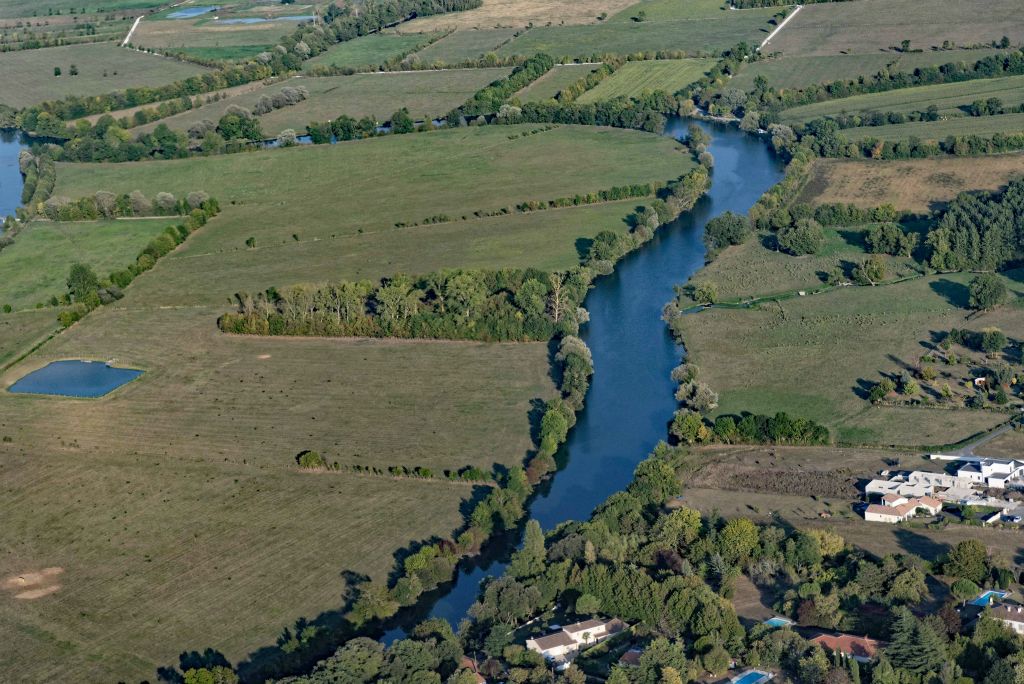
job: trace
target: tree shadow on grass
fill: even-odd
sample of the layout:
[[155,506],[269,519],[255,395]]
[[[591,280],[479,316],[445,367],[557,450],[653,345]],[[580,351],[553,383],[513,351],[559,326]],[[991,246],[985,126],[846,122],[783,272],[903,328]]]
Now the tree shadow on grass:
[[928,537],[905,528],[896,528],[893,533],[901,549],[908,553],[930,560],[937,560],[947,553],[951,547],[947,544],[938,542]]
[[864,231],[854,230],[837,230],[837,232],[842,239],[850,246],[862,249],[866,249],[865,235]]
[[851,389],[857,397],[863,400],[868,400],[870,396],[870,392],[875,383],[872,382],[864,378],[859,378]]
[[580,237],[575,240],[575,247],[579,260],[582,262],[586,260],[594,241],[592,238]]
[[930,282],[929,286],[934,292],[943,297],[950,304],[959,308],[968,308],[969,300],[969,290],[967,286],[945,278]]

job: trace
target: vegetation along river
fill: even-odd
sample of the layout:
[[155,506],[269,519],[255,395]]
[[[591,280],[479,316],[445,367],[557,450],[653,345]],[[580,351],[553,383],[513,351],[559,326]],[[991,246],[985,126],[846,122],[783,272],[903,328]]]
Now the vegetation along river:
[[[613,274],[598,279],[584,302],[591,315],[579,334],[592,351],[595,371],[584,408],[563,449],[564,464],[553,478],[539,488],[530,505],[529,514],[547,531],[566,521],[587,519],[595,507],[630,482],[634,468],[667,435],[668,423],[677,407],[670,372],[680,361],[684,350],[674,343],[661,317],[662,308],[674,295],[674,286],[683,283],[704,266],[703,227],[708,220],[728,210],[744,215],[763,193],[782,178],[783,167],[763,141],[724,124],[700,124],[713,137],[709,147],[714,159],[711,189],[693,209],[659,230],[651,241],[619,262]],[[401,616],[408,627],[427,616],[445,618],[456,627],[476,598],[483,578],[502,575],[512,546],[507,542],[460,567],[455,582],[425,597],[415,614]],[[689,121],[672,118],[664,134],[684,139]],[[402,637],[405,630],[396,627],[384,636],[386,643]]]

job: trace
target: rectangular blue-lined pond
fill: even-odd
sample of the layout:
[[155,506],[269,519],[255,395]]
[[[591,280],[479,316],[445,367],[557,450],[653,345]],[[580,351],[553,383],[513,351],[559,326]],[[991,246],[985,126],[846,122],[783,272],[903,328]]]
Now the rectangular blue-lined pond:
[[92,398],[103,396],[140,376],[144,371],[133,369],[112,367],[105,363],[75,360],[54,361],[44,367],[22,377],[9,388],[9,392]]

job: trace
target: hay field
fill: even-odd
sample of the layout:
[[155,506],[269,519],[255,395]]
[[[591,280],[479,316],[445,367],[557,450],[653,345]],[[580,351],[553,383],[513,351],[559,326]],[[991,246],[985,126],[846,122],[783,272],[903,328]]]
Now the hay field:
[[377,66],[391,59],[416,50],[428,45],[436,34],[426,33],[381,33],[356,38],[333,46],[326,51],[304,62],[303,68],[308,69],[318,66],[343,67],[358,68],[368,66]]
[[1024,114],[1017,113],[980,117],[958,117],[932,122],[920,122],[870,127],[860,127],[843,130],[842,134],[847,140],[854,141],[866,138],[891,141],[905,140],[912,136],[925,140],[940,141],[950,136],[959,136],[976,135],[982,137],[990,137],[996,133],[1011,134],[1024,133]]
[[779,89],[802,88],[810,85],[845,79],[853,79],[863,75],[872,75],[885,68],[892,72],[912,72],[918,68],[949,63],[963,63],[972,64],[985,57],[1005,52],[994,48],[950,50],[930,50],[920,53],[898,53],[884,52],[864,54],[823,55],[809,56],[786,56],[758,61],[745,66],[726,86],[751,91],[757,76],[763,76],[771,86]]
[[44,339],[51,333],[57,330],[58,326],[55,313],[52,309],[33,310],[35,309],[6,314],[0,313],[0,369]]
[[1024,102],[1024,75],[922,86],[847,97],[790,108],[782,112],[783,121],[787,123],[799,123],[822,117],[873,112],[899,112],[906,113],[926,111],[929,106],[936,106],[942,116],[963,116],[972,102],[995,97],[1002,101],[1004,107],[1016,107]]
[[0,282],[0,304],[10,304],[16,309],[26,309],[66,292],[66,281],[71,265],[76,262],[87,263],[101,277],[131,264],[148,241],[170,225],[176,225],[176,216],[157,219],[90,221],[68,223],[35,221],[21,231],[13,245],[0,252],[0,270],[4,274]]
[[[1005,420],[1004,413],[903,407],[873,407],[862,397],[866,386],[905,364],[913,363],[924,351],[933,331],[962,327],[978,329],[998,324],[1011,335],[1013,315],[1019,318],[1019,311],[971,316],[962,306],[970,274],[949,274],[878,287],[848,287],[821,294],[764,304],[756,309],[712,309],[684,318],[684,339],[693,361],[701,367],[702,377],[721,394],[720,413],[745,411],[772,413],[782,410],[828,424],[837,440],[859,444],[900,445],[954,443]],[[1020,291],[1020,283],[1007,281],[1012,290]]]
[[646,91],[654,92],[660,90],[672,94],[699,79],[714,65],[715,59],[681,59],[628,62],[596,86],[579,97],[578,101],[583,104],[624,96],[629,97],[638,96]]
[[557,58],[564,57],[574,58],[608,54],[627,54],[639,51],[684,50],[694,53],[719,51],[740,42],[759,43],[772,30],[768,22],[775,12],[773,8],[730,12],[714,18],[685,20],[608,23],[583,26],[553,25],[534,28],[499,49],[498,54],[502,56],[523,55],[545,52]]
[[941,207],[961,192],[979,190],[994,191],[1002,187],[1012,178],[1024,176],[1024,154],[1013,153],[975,158],[943,157],[915,160],[885,161],[833,160],[819,159],[814,161],[810,178],[797,201],[815,204],[836,203],[850,203],[864,207],[890,203],[902,210],[918,213],[926,213]]
[[408,23],[407,27],[412,30],[429,31],[452,27],[459,29],[472,29],[520,28],[532,24],[536,26],[594,24],[600,15],[611,15],[633,4],[635,0],[484,0],[483,5],[477,9],[419,18]]
[[575,83],[596,69],[599,65],[591,64],[566,64],[564,65],[557,65],[541,77],[530,84],[525,88],[517,92],[515,96],[522,102],[537,102],[553,98],[563,89]]
[[415,53],[415,57],[423,63],[431,64],[435,63],[456,64],[460,62],[479,58],[485,54],[494,50],[500,45],[512,38],[517,30],[505,28],[484,30],[473,29],[459,30]]
[[[475,219],[474,211],[490,211],[532,199],[552,199],[634,182],[667,181],[686,173],[694,164],[676,142],[664,137],[624,130],[565,126],[510,140],[508,136],[539,129],[536,125],[473,127],[404,136],[390,136],[348,143],[163,162],[109,165],[59,165],[57,193],[76,196],[102,188],[180,191],[202,187],[219,199],[224,210],[210,228],[190,238],[183,249],[163,261],[206,274],[172,294],[146,286],[145,302],[220,303],[240,289],[263,289],[271,285],[338,277],[372,277],[402,269],[418,273],[440,265],[456,266],[465,258],[474,265],[496,265],[504,258],[568,266],[577,261],[575,240],[592,234],[595,227],[618,226],[637,201],[618,204],[608,210],[598,207],[539,212],[501,219]],[[396,229],[396,222],[413,223],[440,214],[460,221]],[[564,168],[561,160],[572,157],[578,163]],[[245,246],[248,237],[255,237],[256,250]],[[603,217],[593,224],[586,220],[596,214]],[[345,178],[344,191],[339,191],[338,178]],[[548,251],[554,242],[562,246],[555,252]],[[302,169],[318,168],[313,177]],[[367,169],[360,175],[350,173],[355,168]]]
[[132,45],[148,48],[173,49],[226,49],[230,48],[250,54],[271,47],[279,42],[280,38],[294,30],[300,22],[278,21],[256,24],[222,24],[202,16],[198,19],[157,19],[147,18],[141,21],[132,37]]
[[725,0],[641,0],[608,19],[608,23],[628,23],[633,22],[640,12],[644,13],[645,21],[665,21],[707,19],[718,18],[729,12]]
[[399,108],[406,107],[415,120],[441,116],[468,100],[477,90],[511,72],[510,68],[495,68],[389,73],[358,74],[332,77],[298,77],[243,92],[236,96],[209,103],[177,115],[137,127],[133,131],[151,131],[163,123],[177,130],[185,130],[195,123],[204,120],[218,121],[229,106],[236,105],[251,109],[262,95],[272,96],[280,92],[283,87],[304,87],[310,96],[298,104],[274,110],[258,118],[265,137],[274,137],[284,129],[293,129],[302,134],[310,122],[332,120],[343,114],[356,118],[368,116],[384,122]]
[[79,0],[5,0],[0,6],[0,18],[29,17],[46,17],[49,11],[60,11],[66,15],[73,8],[78,11],[83,8],[89,13],[123,10],[145,10],[157,7],[165,3],[161,0],[98,0],[83,2]]
[[[181,62],[174,59],[138,52],[105,43],[92,45],[78,45],[0,53],[0,72],[3,85],[0,89],[0,103],[19,108],[72,95],[80,96],[118,91],[131,87],[154,86],[169,83],[204,71],[205,67]],[[76,76],[70,76],[70,65],[75,65],[80,73]],[[54,76],[54,67],[61,67],[62,76]]]
[[901,40],[911,40],[911,49],[927,49],[940,46],[947,40],[960,47],[986,46],[1006,35],[1015,46],[1024,41],[1024,15],[1017,0],[934,0],[924,3],[907,0],[860,0],[852,3],[828,3],[808,5],[766,46],[766,52],[781,52],[786,55],[828,55],[852,53],[870,54],[900,46]]

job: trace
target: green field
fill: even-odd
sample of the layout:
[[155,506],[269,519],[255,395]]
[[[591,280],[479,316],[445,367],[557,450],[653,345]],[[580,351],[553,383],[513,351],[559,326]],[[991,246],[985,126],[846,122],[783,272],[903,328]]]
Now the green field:
[[660,60],[628,62],[598,85],[578,98],[578,102],[583,104],[621,97],[631,97],[638,96],[644,92],[664,91],[673,94],[700,78],[714,65],[715,59],[683,59],[681,60]]
[[389,60],[427,45],[435,34],[400,34],[387,33],[364,36],[334,45],[325,52],[305,62],[303,66],[307,69],[318,66],[345,67],[354,68],[379,65]]
[[693,52],[718,51],[734,45],[739,42],[760,43],[772,29],[768,22],[775,10],[771,9],[723,13],[720,17],[706,19],[610,23],[578,26],[543,26],[532,29],[499,49],[498,54],[504,56],[533,54],[539,52],[546,52],[558,58],[567,57],[573,58],[607,54],[627,54],[639,51],[682,50]]
[[966,110],[973,101],[995,97],[1002,101],[1004,107],[1015,107],[1024,102],[1024,76],[1011,76],[999,78],[973,80],[957,83],[949,83],[915,87],[835,99],[792,108],[782,112],[783,121],[787,123],[805,122],[812,119],[847,114],[861,114],[869,112],[923,112],[930,106],[936,106],[940,114],[946,116],[958,116],[966,114]]
[[[80,45],[0,53],[0,69],[5,87],[0,88],[0,103],[19,108],[72,95],[103,94],[131,87],[153,86],[165,84],[203,71],[204,67],[167,58],[134,51],[104,43],[93,45]],[[70,65],[75,65],[80,73],[76,76],[70,76]],[[63,76],[54,76],[54,67],[61,68]]]
[[[493,240],[507,247],[514,245],[524,260],[547,258],[551,234],[543,229],[548,216],[562,215],[562,210],[509,218],[508,226],[540,241],[514,243],[506,234],[476,232],[476,227],[489,227],[488,219],[396,229],[395,223],[411,224],[442,213],[454,219],[532,199],[552,199],[639,181],[666,181],[686,173],[694,164],[677,143],[664,137],[624,130],[566,126],[510,140],[509,134],[539,130],[535,125],[480,127],[405,136],[390,136],[341,144],[164,162],[108,165],[59,164],[57,194],[75,196],[101,189],[159,189],[175,193],[200,187],[219,199],[224,210],[212,229],[193,236],[182,250],[162,262],[160,267],[173,270],[193,261],[202,281],[170,293],[148,285],[134,297],[152,301],[220,302],[240,289],[263,289],[271,285],[336,277],[342,273],[369,277],[400,269],[418,272],[441,265],[461,265],[448,255],[484,250],[474,261],[493,264],[508,255],[502,251],[487,254],[486,246]],[[574,241],[593,229],[580,222],[566,222],[563,254],[572,254]],[[577,162],[554,175],[547,172],[553,161],[571,157]],[[619,207],[611,220],[620,221],[636,202]],[[254,236],[257,249],[246,249],[245,240]],[[230,265],[228,273],[219,273],[218,262]],[[338,178],[345,177],[344,191],[339,191]],[[418,264],[420,254],[430,257]]]
[[4,0],[0,5],[0,18],[27,17],[46,17],[51,10],[55,13],[59,11],[64,15],[68,15],[73,8],[78,13],[83,9],[89,14],[94,13],[125,10],[145,10],[158,7],[164,4],[163,0],[95,0],[84,2],[80,0]]
[[446,64],[456,64],[466,60],[471,60],[479,58],[486,53],[494,51],[498,46],[510,39],[516,34],[516,29],[499,29],[479,30],[475,29],[459,30],[415,53],[415,57],[425,64],[441,63]]
[[841,135],[852,141],[868,138],[883,140],[902,140],[914,136],[924,140],[940,141],[950,136],[960,136],[975,135],[983,137],[989,137],[996,133],[1011,134],[1024,133],[1024,113],[978,117],[958,117],[942,121],[930,122],[920,122],[869,127],[860,127],[843,130]]
[[0,368],[2,368],[42,340],[49,334],[56,331],[58,327],[56,317],[52,309],[38,309],[6,314],[0,313]]
[[641,10],[645,15],[645,21],[654,21],[699,20],[720,18],[728,12],[727,3],[722,0],[643,0],[619,12],[608,19],[608,23],[633,23]]
[[263,46],[268,49],[279,42],[282,36],[294,30],[299,22],[279,21],[256,24],[224,24],[212,21],[209,17],[194,19],[164,19],[147,17],[137,27],[131,41],[134,46],[175,50],[241,48],[253,49],[257,46]]
[[786,55],[829,55],[853,53],[871,54],[901,46],[901,40],[911,40],[911,49],[940,48],[945,40],[959,47],[986,46],[1006,35],[1015,46],[1024,41],[1024,17],[1018,0],[935,0],[925,3],[909,0],[859,0],[855,2],[810,4],[806,6],[765,48],[766,53],[781,52]]
[[258,118],[266,137],[273,137],[288,128],[304,133],[309,122],[332,120],[343,114],[357,118],[369,115],[379,121],[387,121],[398,108],[407,107],[414,118],[421,119],[441,116],[462,104],[478,90],[493,81],[502,78],[510,72],[509,68],[360,74],[332,77],[297,77],[226,98],[132,130],[149,132],[162,123],[178,130],[184,130],[204,119],[218,121],[229,106],[236,105],[251,109],[262,95],[272,96],[285,87],[305,87],[309,93],[309,98],[295,105],[275,110]]
[[956,62],[972,64],[982,58],[1003,52],[1003,50],[990,49],[925,51],[921,53],[882,53],[784,57],[758,61],[746,66],[728,83],[727,87],[753,90],[756,76],[763,76],[771,86],[780,89],[802,88],[810,85],[873,75],[883,69],[893,72],[912,72],[917,68]]
[[49,16],[33,18],[5,19],[0,15],[0,48],[14,50],[24,48],[28,41],[39,41],[43,43],[59,43],[65,45],[120,40],[126,35],[134,20],[133,15],[126,13],[112,13],[106,14]]
[[599,65],[591,64],[568,64],[564,65],[557,65],[541,77],[523,89],[517,92],[515,96],[522,102],[537,102],[553,98],[564,88],[570,86],[596,69]]
[[16,309],[24,309],[66,293],[66,281],[71,265],[76,262],[89,264],[101,276],[130,265],[149,240],[175,222],[174,218],[63,223],[37,221],[22,229],[13,245],[0,252],[0,268],[4,275],[0,282],[0,304],[10,304]]

